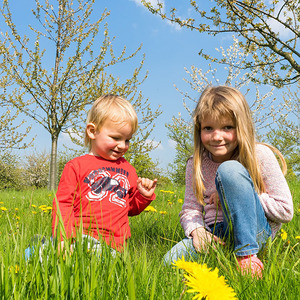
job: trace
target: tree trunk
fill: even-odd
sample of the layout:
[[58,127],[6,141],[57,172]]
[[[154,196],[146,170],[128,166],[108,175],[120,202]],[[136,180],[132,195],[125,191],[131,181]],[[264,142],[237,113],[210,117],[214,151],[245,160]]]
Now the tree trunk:
[[49,189],[55,191],[56,190],[57,184],[56,180],[57,176],[57,148],[58,136],[52,136],[51,152],[50,161],[50,172]]

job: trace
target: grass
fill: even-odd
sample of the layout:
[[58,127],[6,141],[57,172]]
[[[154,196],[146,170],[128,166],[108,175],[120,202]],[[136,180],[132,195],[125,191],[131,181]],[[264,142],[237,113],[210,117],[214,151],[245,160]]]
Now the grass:
[[[157,210],[142,213],[138,216],[130,219],[132,235],[125,252],[114,259],[106,248],[100,256],[87,251],[84,247],[77,246],[72,254],[58,256],[55,245],[50,243],[51,229],[51,209],[53,194],[46,190],[8,191],[0,191],[0,298],[5,299],[191,299],[195,294],[186,293],[183,271],[163,266],[162,259],[165,253],[185,236],[179,222],[179,215],[184,197],[184,188],[167,187],[163,190],[157,190],[157,198],[152,206]],[[234,289],[239,299],[298,299],[300,292],[300,205],[300,182],[289,182],[294,199],[295,215],[291,222],[283,225],[283,229],[274,240],[269,243],[261,257],[265,267],[263,280],[256,280],[246,276],[240,276],[233,256],[227,248],[211,249],[209,253],[199,255],[198,264],[206,263],[211,270],[218,268],[220,276],[224,276],[228,285]],[[26,263],[24,253],[31,240],[37,234],[45,236],[49,246],[44,248],[40,258],[38,245],[32,258]]]

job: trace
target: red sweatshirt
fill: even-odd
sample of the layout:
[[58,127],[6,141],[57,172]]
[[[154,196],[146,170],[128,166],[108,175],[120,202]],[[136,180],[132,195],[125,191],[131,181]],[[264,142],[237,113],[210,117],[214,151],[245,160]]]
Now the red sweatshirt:
[[89,154],[76,158],[67,163],[63,171],[56,196],[53,202],[53,216],[52,227],[53,235],[56,235],[56,230],[59,224],[59,220],[56,202],[58,203],[60,213],[62,217],[62,221],[68,238],[76,236],[76,230],[82,229],[82,233],[90,235],[97,239],[101,237],[105,240],[107,244],[121,251],[124,242],[131,236],[128,216],[132,216],[137,215],[145,209],[155,198],[155,193],[150,200],[142,196],[137,189],[137,175],[134,167],[129,164],[123,157],[115,161],[109,161]]

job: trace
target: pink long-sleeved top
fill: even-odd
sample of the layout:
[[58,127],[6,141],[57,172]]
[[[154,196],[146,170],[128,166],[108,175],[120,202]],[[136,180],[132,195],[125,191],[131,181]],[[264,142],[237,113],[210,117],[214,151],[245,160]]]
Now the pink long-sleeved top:
[[[275,235],[280,228],[282,223],[286,223],[292,220],[293,214],[293,203],[291,194],[288,185],[275,156],[270,148],[261,144],[257,144],[256,149],[256,154],[260,165],[266,192],[259,195],[260,202],[263,208],[272,230],[273,239]],[[216,193],[215,178],[217,170],[220,164],[212,161],[209,157],[208,153],[204,153],[202,164],[202,170],[205,188],[204,198],[205,206],[201,205],[194,195],[193,188],[193,158],[188,159],[186,170],[186,183],[185,198],[180,215],[180,222],[187,237],[191,238],[191,232],[197,228],[204,227],[209,230],[209,225],[223,221],[223,215],[221,209],[217,209],[214,204],[209,204],[209,199],[212,194]]]

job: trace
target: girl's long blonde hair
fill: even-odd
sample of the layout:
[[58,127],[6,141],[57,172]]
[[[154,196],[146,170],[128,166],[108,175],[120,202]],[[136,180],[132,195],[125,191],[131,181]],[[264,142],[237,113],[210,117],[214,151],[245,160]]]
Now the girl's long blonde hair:
[[[195,195],[201,204],[205,206],[203,195],[205,190],[202,173],[202,159],[205,149],[201,141],[201,123],[204,118],[208,116],[213,119],[217,119],[221,117],[230,117],[236,127],[238,146],[232,158],[240,162],[248,171],[254,184],[255,190],[259,193],[265,192],[265,188],[261,173],[259,164],[256,155],[256,144],[255,131],[249,106],[243,95],[236,88],[225,86],[218,86],[216,87],[209,87],[204,90],[195,109],[193,118],[194,126],[194,171],[193,178]],[[286,171],[286,164],[283,156],[275,147],[265,144],[267,146],[279,156],[284,174]]]

